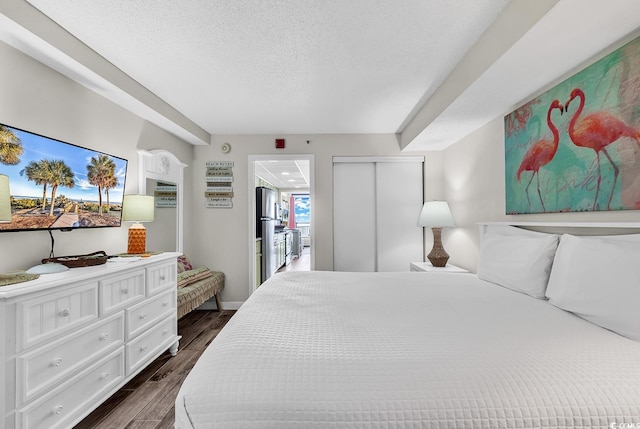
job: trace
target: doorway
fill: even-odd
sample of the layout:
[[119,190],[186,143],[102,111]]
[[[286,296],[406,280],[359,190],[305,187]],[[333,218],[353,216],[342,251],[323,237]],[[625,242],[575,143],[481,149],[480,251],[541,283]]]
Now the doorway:
[[[255,188],[259,185],[264,185],[261,180],[282,191],[278,196],[285,195],[285,203],[292,196],[297,195],[308,194],[308,203],[311,208],[307,225],[302,225],[305,232],[304,243],[309,245],[304,247],[305,256],[309,261],[308,267],[312,271],[315,267],[315,243],[314,200],[315,188],[314,179],[315,175],[314,160],[314,154],[304,155],[249,155],[248,162],[248,167],[249,229],[248,247],[249,251],[249,294],[253,293],[259,285],[260,273],[259,275],[260,259],[256,242],[256,223],[255,219],[256,207]],[[288,177],[286,167],[297,166],[297,168],[305,178],[306,185],[298,186],[299,182],[294,181],[294,177]],[[296,208],[283,203],[277,218],[284,223],[288,222],[291,211]]]

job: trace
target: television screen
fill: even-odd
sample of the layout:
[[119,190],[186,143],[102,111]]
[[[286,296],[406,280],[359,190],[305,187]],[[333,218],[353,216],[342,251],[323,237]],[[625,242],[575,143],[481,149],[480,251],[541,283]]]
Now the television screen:
[[0,223],[0,232],[11,231],[113,227],[120,227],[127,164],[127,160],[23,130],[0,124],[0,173],[8,176],[11,202],[12,220],[7,223]]

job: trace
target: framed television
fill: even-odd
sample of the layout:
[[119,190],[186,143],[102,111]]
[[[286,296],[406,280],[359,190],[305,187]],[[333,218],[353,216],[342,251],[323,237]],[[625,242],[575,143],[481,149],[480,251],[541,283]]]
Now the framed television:
[[122,205],[128,161],[125,159],[6,125],[0,123],[0,174],[8,176],[11,206],[11,222],[0,223],[0,232],[42,230],[65,230],[121,226]]

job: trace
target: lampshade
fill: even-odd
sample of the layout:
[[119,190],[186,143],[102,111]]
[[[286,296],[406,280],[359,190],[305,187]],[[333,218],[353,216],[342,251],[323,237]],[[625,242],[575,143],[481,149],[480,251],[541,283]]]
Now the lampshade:
[[150,222],[154,220],[154,197],[145,195],[125,195],[123,201],[123,208],[122,217],[123,221],[144,222]]
[[441,232],[443,227],[455,227],[455,223],[452,216],[450,209],[446,201],[430,201],[424,203],[417,222],[417,226],[424,227],[432,227],[434,240],[432,249],[427,257],[434,267],[445,267],[449,258],[442,244],[441,237]]
[[417,222],[417,226],[426,227],[455,227],[455,223],[448,204],[446,201],[429,201],[424,203]]
[[11,222],[12,218],[11,207],[10,193],[9,182],[9,177],[5,175],[0,175],[0,222],[6,223]]

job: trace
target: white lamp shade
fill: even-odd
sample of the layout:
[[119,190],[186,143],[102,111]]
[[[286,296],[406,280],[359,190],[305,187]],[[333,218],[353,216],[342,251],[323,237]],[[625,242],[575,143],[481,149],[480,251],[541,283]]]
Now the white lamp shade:
[[9,182],[9,177],[5,175],[0,175],[0,222],[11,222],[12,218],[11,207],[10,193]]
[[123,208],[122,217],[123,221],[144,222],[150,222],[154,220],[154,197],[145,195],[125,195],[123,199]]
[[448,204],[446,201],[428,201],[430,202],[425,202],[421,211],[417,222],[417,226],[424,227],[455,227],[455,223]]

